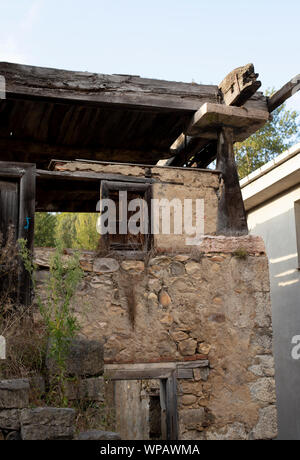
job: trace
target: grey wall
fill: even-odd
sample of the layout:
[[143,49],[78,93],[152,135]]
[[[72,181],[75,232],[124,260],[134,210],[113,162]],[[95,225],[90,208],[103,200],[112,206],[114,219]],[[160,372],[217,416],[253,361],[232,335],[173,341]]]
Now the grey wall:
[[[249,212],[248,221],[250,232],[263,237],[269,259],[271,290],[273,328],[274,334],[274,348],[279,425],[279,439],[300,439],[300,275],[298,261],[298,251],[295,212],[295,204],[300,198],[300,185]],[[299,215],[296,210],[297,220]]]

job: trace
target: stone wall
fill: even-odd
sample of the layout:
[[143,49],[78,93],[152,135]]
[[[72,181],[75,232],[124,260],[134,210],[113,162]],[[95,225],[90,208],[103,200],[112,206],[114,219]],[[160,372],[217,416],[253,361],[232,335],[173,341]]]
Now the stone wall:
[[[83,407],[86,406],[85,416],[91,421],[94,412],[88,412],[88,407],[101,409],[104,401],[111,404],[111,385],[107,385],[103,375],[104,367],[102,343],[81,338],[77,338],[72,340],[66,368],[67,374],[67,379],[65,383],[65,394],[73,408],[50,407],[45,405],[49,399],[46,386],[46,380],[48,384],[55,368],[52,358],[48,356],[46,360],[47,374],[43,376],[35,374],[27,379],[20,379],[0,380],[0,440],[71,440],[75,439],[86,440],[120,440],[119,433],[106,431],[98,419],[98,429],[80,432],[76,428],[76,419],[83,417]],[[38,391],[40,395],[39,399],[34,397]],[[103,417],[105,408],[101,412]]]
[[[78,292],[75,305],[77,315],[82,327],[81,334],[87,338],[104,342],[104,364],[149,363],[206,361],[205,367],[198,366],[194,369],[192,379],[178,379],[180,439],[270,439],[276,437],[276,410],[269,287],[268,263],[262,242],[259,238],[248,236],[236,238],[212,237],[205,238],[198,250],[185,248],[185,253],[168,252],[148,254],[147,260],[127,260],[115,254],[102,259],[92,253],[82,252],[81,264],[86,273]],[[36,253],[36,262],[41,270],[37,274],[39,289],[43,294],[43,284],[49,263],[49,251],[38,249]]]

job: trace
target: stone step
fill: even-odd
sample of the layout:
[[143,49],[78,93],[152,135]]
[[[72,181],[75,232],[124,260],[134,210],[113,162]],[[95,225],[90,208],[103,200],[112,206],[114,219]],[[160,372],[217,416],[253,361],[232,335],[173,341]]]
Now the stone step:
[[29,403],[29,391],[30,387],[28,379],[16,379],[12,380],[0,380],[0,409],[19,409],[23,408],[28,407]]
[[76,412],[74,409],[64,408],[42,407],[32,409],[23,409],[20,416],[21,426],[21,435],[23,440],[64,440],[73,439],[75,430],[75,418]]
[[108,440],[112,441],[117,440],[121,440],[121,438],[119,434],[114,432],[103,431],[93,430],[89,430],[91,431],[82,432],[77,436],[76,440],[89,440],[87,441],[96,440],[96,441],[103,440]]

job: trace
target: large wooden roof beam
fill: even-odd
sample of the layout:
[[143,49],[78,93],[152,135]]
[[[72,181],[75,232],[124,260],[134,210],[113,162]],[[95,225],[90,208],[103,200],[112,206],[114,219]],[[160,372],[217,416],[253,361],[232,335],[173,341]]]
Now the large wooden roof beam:
[[268,108],[270,113],[280,106],[281,105],[289,98],[298,92],[300,88],[300,74],[296,76],[287,83],[278,91],[273,94],[268,100]]
[[75,103],[98,106],[105,105],[119,105],[125,107],[158,111],[165,110],[196,111],[203,102],[216,102],[219,97],[218,87],[214,85],[207,85],[159,80],[127,75],[112,75],[84,72],[78,72],[31,66],[0,62],[0,75],[4,77],[6,82],[6,95],[8,99],[13,98],[38,99],[56,102],[69,103]]

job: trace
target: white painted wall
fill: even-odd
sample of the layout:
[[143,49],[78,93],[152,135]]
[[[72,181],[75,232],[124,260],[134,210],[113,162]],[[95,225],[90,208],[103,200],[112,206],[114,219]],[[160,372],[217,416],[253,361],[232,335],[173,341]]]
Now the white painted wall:
[[295,209],[296,202],[296,214],[298,221],[298,242],[300,243],[299,237],[300,227],[299,216],[300,184],[285,192],[249,211],[248,216],[249,229],[251,233],[263,237],[269,259],[274,339],[274,350],[275,358],[279,424],[279,439],[300,439],[300,295],[300,277],[298,253],[300,249],[297,240]]

